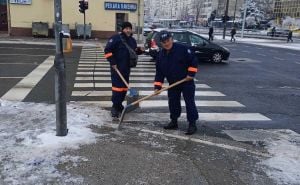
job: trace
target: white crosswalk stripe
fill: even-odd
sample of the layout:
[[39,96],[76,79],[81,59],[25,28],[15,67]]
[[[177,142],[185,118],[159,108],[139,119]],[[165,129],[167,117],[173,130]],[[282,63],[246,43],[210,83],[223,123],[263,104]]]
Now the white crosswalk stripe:
[[[80,88],[84,87],[86,88],[91,87],[95,87],[93,86],[98,87],[112,87],[111,83],[76,83],[75,82],[74,87]],[[133,87],[147,87],[152,88],[154,87],[153,83],[130,83],[130,86]],[[196,88],[203,88],[205,89],[210,88],[208,85],[204,84],[196,84]]]
[[[98,71],[96,70],[100,71],[98,70],[105,71],[110,71],[110,68],[104,67],[87,68],[80,68],[82,67],[78,68],[78,71],[94,71],[92,70]],[[134,68],[132,69],[131,70],[131,71],[135,71],[146,72],[150,71],[155,72],[156,69],[152,68],[154,69],[147,68],[149,69],[138,68]]]
[[[72,101],[80,102],[90,104],[96,104],[104,108],[110,108],[113,104],[109,100],[112,94],[112,93],[109,89],[111,88],[110,65],[104,57],[104,53],[98,48],[91,49],[93,48],[83,48],[80,61],[79,62],[73,90],[72,93]],[[222,100],[219,98],[226,97],[223,93],[211,90],[211,87],[204,83],[200,83],[195,78],[196,88],[195,97],[196,101],[195,102],[200,111],[199,116],[200,121],[218,122],[239,121],[243,122],[254,121],[270,121],[270,119],[259,113],[245,113],[241,112],[246,106],[236,101]],[[169,114],[159,112],[159,110],[168,110],[168,101],[167,92],[163,92],[155,98],[146,100],[140,103],[141,111],[140,113],[133,112],[125,116],[125,121],[169,121]],[[151,61],[151,57],[147,56],[140,56],[137,67],[131,69],[130,84],[131,86],[139,91],[140,97],[146,96],[153,93],[153,84],[155,73],[155,62]],[[205,112],[207,107],[222,108],[223,112]],[[152,110],[151,113],[144,113],[142,108]],[[183,113],[180,119],[185,121],[186,117],[186,113]],[[181,103],[183,107],[186,106],[183,99]],[[230,110],[234,108],[239,110],[237,112]],[[125,100],[124,105],[127,104]],[[209,97],[211,99],[205,99]]]
[[[245,106],[235,101],[195,101],[196,105],[196,106],[201,107],[245,107]],[[142,101],[139,106],[142,108],[151,108],[168,107],[168,100],[144,100],[146,101]],[[108,108],[112,106],[112,102],[110,101],[83,101],[86,103],[98,104],[100,106],[104,108]],[[181,104],[184,108],[185,106],[185,104],[183,100],[182,99]],[[123,102],[126,104],[126,101]]]
[[[73,91],[72,94],[72,96],[93,96],[97,97],[106,96],[111,96],[112,94],[112,92],[110,91]],[[219,92],[215,91],[196,91],[195,94],[195,96],[207,96],[207,97],[211,96],[220,97],[225,96],[225,95]],[[153,91],[139,91],[139,95],[142,96],[147,96],[153,93]],[[167,96],[167,92],[165,91],[160,94],[160,96]]]

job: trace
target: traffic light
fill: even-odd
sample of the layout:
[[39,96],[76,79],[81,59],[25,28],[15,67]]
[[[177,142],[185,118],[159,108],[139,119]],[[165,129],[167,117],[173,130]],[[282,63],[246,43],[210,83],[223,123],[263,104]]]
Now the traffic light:
[[84,7],[86,11],[88,8],[88,0],[84,0]]
[[84,0],[80,0],[79,3],[79,9],[80,13],[85,13],[85,11]]
[[85,10],[89,9],[88,8],[88,1],[86,0],[80,0],[79,2],[79,6],[80,10],[79,8],[80,13],[85,13]]

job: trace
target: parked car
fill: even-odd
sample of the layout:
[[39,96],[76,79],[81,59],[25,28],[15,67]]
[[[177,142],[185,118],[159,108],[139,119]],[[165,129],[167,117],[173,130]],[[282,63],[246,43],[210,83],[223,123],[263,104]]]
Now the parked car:
[[287,37],[289,32],[289,31],[288,29],[276,28],[273,36],[272,28],[270,28],[269,30],[268,28],[267,35],[268,36],[283,37]]
[[143,34],[145,37],[152,31],[150,27],[149,26],[145,26],[143,29]]
[[[146,54],[150,54],[150,50],[152,43],[152,38],[154,34],[154,33],[159,32],[163,30],[167,30],[164,28],[156,28],[158,29],[153,29],[152,32],[148,33],[147,37],[146,37],[144,45],[145,51]],[[152,54],[151,56],[154,58],[155,58]]]
[[[198,34],[191,31],[185,30],[168,30],[173,36],[174,42],[177,42],[185,45],[193,51],[199,60],[199,62],[206,61],[211,61],[216,63],[220,63],[224,60],[228,60],[230,53],[228,49],[212,42],[203,37]],[[148,44],[146,40],[145,46],[149,47],[149,53],[155,60],[157,56],[160,49],[161,49],[161,45],[159,41],[160,34],[162,30],[155,30],[152,35],[151,38],[148,38]]]
[[146,37],[148,37],[148,35],[151,31],[152,32],[153,29],[166,29],[164,26],[164,25],[157,23],[154,24],[145,26],[144,27],[143,35]]

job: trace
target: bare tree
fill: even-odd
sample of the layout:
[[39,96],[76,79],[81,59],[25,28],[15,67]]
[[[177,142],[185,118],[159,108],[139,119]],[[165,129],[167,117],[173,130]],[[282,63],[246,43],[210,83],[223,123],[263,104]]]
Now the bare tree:
[[180,13],[179,16],[180,20],[186,20],[188,17],[188,7],[189,6],[185,5],[180,9]]
[[204,5],[204,0],[193,0],[192,4],[192,8],[195,14],[195,24],[198,25],[198,21],[201,13],[203,11]]

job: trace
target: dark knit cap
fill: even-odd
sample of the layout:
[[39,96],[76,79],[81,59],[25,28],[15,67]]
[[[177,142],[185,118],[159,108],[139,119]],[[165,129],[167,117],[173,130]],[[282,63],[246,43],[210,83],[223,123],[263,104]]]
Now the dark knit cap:
[[129,22],[123,22],[123,23],[121,27],[122,30],[124,30],[124,29],[129,27],[130,28],[132,29],[132,24]]

